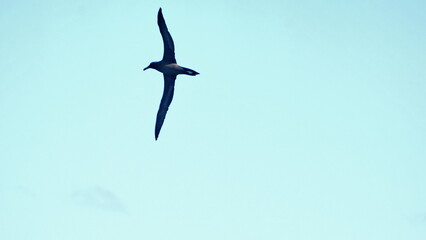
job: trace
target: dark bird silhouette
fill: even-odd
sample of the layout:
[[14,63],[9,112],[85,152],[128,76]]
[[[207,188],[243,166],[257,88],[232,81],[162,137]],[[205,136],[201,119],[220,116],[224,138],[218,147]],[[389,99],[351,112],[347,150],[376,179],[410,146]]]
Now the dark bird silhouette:
[[184,74],[194,76],[200,73],[191,69],[179,66],[176,62],[174,48],[174,43],[166,25],[162,12],[161,7],[158,12],[157,21],[162,38],[163,39],[164,49],[163,59],[158,62],[151,62],[148,67],[144,68],[144,70],[151,68],[157,70],[163,74],[164,78],[164,90],[157,115],[155,130],[155,139],[157,140],[168,110],[173,98],[175,82],[177,75]]

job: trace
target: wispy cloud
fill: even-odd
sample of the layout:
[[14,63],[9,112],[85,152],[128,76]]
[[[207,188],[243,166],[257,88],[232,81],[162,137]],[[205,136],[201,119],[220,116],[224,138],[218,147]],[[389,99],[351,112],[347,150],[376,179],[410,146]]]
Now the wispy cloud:
[[118,196],[109,190],[99,186],[96,186],[76,191],[72,194],[73,201],[77,204],[81,206],[100,209],[106,211],[113,211],[126,212],[126,208]]

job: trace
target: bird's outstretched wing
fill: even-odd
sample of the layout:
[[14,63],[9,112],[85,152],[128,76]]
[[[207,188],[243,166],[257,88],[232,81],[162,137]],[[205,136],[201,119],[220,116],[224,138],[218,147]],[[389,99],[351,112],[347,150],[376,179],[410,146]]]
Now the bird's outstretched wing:
[[162,9],[160,8],[158,13],[157,20],[158,25],[161,33],[164,45],[164,53],[162,61],[165,63],[176,63],[174,48],[174,43],[172,38],[168,30],[162,13]]
[[155,130],[155,139],[157,140],[158,137],[162,126],[166,116],[166,114],[171,103],[173,98],[176,75],[168,75],[164,74],[164,90],[163,94],[159,108],[157,115]]

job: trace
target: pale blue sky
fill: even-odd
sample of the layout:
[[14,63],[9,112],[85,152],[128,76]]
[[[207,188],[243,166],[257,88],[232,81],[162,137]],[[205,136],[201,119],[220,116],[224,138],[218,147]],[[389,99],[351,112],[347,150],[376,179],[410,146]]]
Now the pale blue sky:
[[[158,240],[315,239],[340,240],[426,240],[426,54],[426,3],[422,1],[380,1],[376,0],[334,1],[157,1],[2,1],[0,7],[0,240],[129,240],[152,239]],[[196,77],[178,76],[174,98],[158,141],[154,140],[155,117],[163,89],[162,75],[154,70],[142,71],[151,61],[159,61],[163,53],[161,38],[156,22],[158,7],[163,7],[164,16],[175,42],[177,63],[202,73]]]

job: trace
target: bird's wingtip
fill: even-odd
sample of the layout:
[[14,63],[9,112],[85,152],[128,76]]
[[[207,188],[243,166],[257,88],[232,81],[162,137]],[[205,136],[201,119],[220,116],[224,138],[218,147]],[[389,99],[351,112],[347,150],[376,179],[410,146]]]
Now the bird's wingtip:
[[157,16],[159,17],[157,18],[163,18],[162,9],[160,6]]

